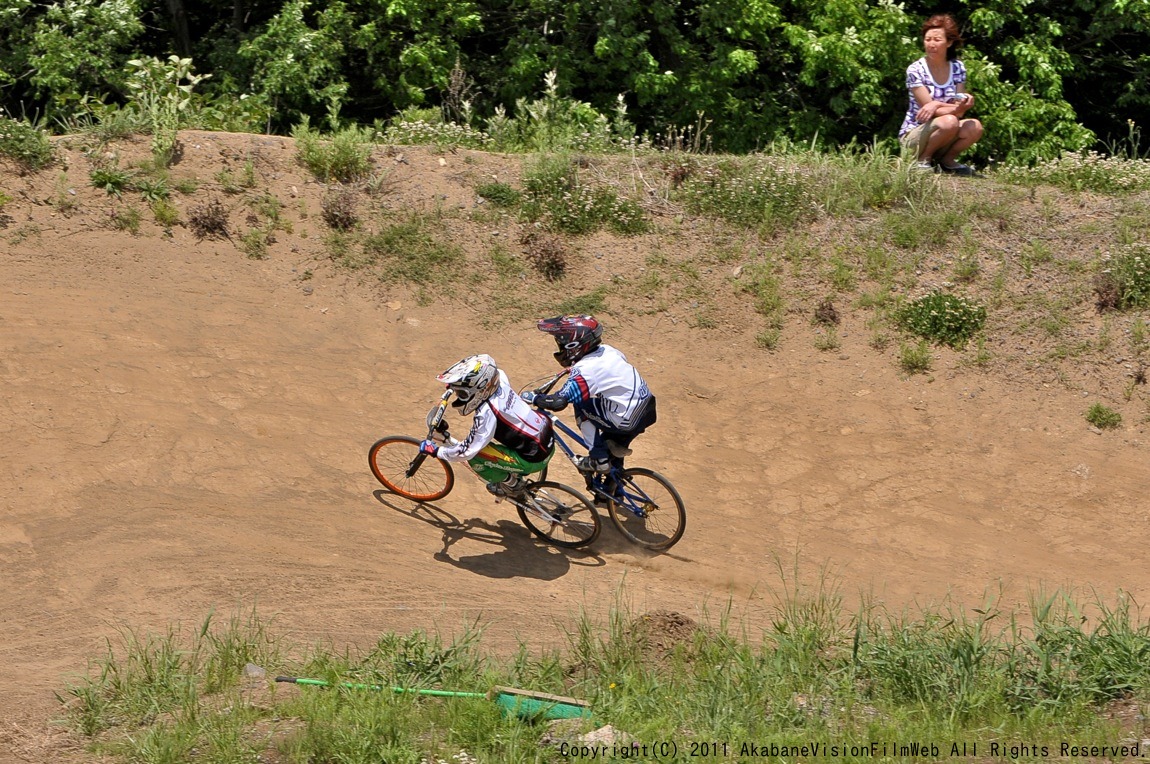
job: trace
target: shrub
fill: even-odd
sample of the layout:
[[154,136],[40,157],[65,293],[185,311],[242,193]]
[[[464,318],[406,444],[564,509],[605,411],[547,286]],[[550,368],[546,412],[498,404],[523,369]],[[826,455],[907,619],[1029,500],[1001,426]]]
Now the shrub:
[[228,238],[229,213],[218,199],[212,199],[202,205],[192,208],[188,214],[189,227],[197,239],[214,238]]
[[918,336],[957,349],[964,347],[968,340],[982,328],[986,317],[985,308],[967,299],[935,290],[906,304],[896,312],[896,322],[905,329]]
[[28,123],[0,116],[0,155],[10,158],[27,171],[38,171],[52,164],[55,159],[55,151],[45,132]]
[[152,137],[151,146],[155,165],[166,168],[178,154],[178,131],[192,101],[192,89],[203,80],[209,78],[211,74],[197,75],[193,73],[192,59],[171,55],[164,61],[154,58],[129,60],[128,64],[132,69],[127,83],[132,103],[148,121]]
[[1100,429],[1113,429],[1119,427],[1122,421],[1122,417],[1120,413],[1100,403],[1094,403],[1085,413],[1085,419],[1091,424]]

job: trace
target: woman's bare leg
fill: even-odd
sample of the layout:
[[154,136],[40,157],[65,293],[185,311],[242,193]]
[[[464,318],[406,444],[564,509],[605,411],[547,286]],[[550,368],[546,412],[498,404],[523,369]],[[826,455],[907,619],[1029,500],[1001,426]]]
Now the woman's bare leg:
[[952,167],[957,164],[956,159],[959,154],[978,141],[983,136],[983,127],[978,119],[965,119],[959,124],[957,132],[952,144],[944,148],[944,152],[939,161],[944,167]]

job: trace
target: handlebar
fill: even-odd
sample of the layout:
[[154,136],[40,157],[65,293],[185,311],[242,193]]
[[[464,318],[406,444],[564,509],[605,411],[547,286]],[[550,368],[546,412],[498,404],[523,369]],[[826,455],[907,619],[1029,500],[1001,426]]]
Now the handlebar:
[[446,409],[448,401],[452,395],[452,391],[449,386],[443,394],[436,408],[433,416],[429,417],[428,422],[428,433],[425,439],[430,440],[438,429],[443,419]]
[[544,394],[549,394],[557,382],[569,374],[570,370],[569,368],[564,368],[544,385],[536,389]]

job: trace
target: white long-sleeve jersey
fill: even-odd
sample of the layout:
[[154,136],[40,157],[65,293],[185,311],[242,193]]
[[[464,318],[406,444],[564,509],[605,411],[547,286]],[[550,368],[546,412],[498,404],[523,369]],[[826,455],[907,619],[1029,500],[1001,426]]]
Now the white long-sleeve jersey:
[[473,458],[487,445],[494,440],[514,450],[527,461],[534,462],[542,461],[550,453],[552,446],[552,432],[550,420],[523,401],[513,389],[505,373],[499,370],[499,386],[496,392],[476,409],[469,434],[461,441],[443,446],[438,451],[438,458],[451,462],[465,462]]

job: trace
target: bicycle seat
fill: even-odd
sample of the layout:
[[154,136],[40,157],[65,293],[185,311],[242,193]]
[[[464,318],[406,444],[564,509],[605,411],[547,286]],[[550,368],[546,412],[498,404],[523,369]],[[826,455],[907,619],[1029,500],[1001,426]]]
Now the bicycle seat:
[[605,443],[610,453],[617,458],[623,458],[629,456],[633,453],[633,450],[627,447],[621,445],[611,440],[606,440]]

